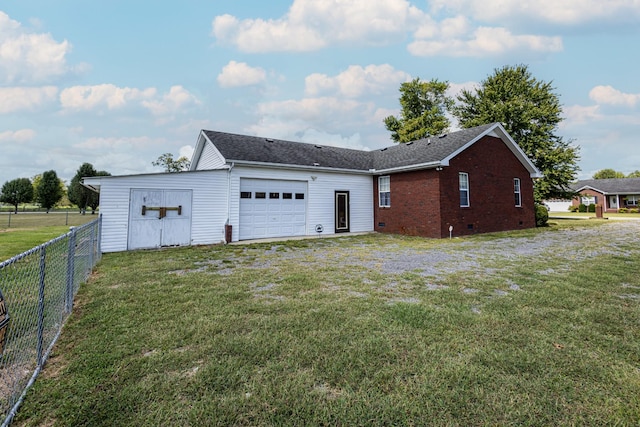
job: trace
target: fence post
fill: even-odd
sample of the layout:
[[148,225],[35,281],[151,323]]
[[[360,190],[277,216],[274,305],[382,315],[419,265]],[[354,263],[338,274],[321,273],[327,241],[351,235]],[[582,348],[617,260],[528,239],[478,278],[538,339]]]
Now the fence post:
[[71,313],[72,309],[74,294],[73,290],[74,288],[75,264],[75,238],[76,232],[74,227],[72,227],[69,236],[67,256],[67,278],[66,288],[65,307],[66,313]]
[[40,251],[40,264],[39,287],[38,317],[37,344],[37,365],[39,368],[42,364],[43,350],[44,316],[44,299],[45,282],[46,260],[46,246],[42,245]]

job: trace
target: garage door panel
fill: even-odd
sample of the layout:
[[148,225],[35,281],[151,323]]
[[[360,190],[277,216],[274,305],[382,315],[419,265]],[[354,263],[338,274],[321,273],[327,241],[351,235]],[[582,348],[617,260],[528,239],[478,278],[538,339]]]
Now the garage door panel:
[[[306,193],[307,183],[302,181],[240,179],[240,190],[245,196],[240,199],[240,215],[239,236],[241,240],[247,239],[271,237],[282,237],[300,235],[304,235],[306,230]],[[256,198],[256,193],[264,194],[266,198]],[[296,193],[302,194],[303,199],[296,199]]]

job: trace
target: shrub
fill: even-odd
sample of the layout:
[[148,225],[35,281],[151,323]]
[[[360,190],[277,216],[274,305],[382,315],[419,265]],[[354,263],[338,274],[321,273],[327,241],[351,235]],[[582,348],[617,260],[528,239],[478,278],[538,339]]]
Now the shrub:
[[544,205],[540,204],[536,204],[535,207],[535,213],[536,227],[544,227],[548,225],[548,219],[549,217],[547,208]]
[[632,213],[639,213],[640,211],[638,208],[632,208],[627,212]]
[[588,205],[588,212],[593,213],[595,213],[596,209],[595,210],[596,206],[595,204],[592,204]]
[[627,213],[628,211],[628,209],[626,208],[620,208],[619,210],[618,208],[618,213]]
[[585,213],[583,212],[587,212],[587,206],[585,204],[581,203],[582,204],[579,204],[578,208],[578,212]]
[[568,209],[570,212],[578,212],[578,206],[571,205]]

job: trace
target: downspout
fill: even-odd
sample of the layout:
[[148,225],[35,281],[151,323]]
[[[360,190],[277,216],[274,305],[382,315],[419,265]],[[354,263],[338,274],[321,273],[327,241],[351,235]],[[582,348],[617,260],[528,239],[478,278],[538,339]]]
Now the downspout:
[[232,170],[235,164],[236,163],[232,162],[228,169],[228,178],[227,201],[227,208],[228,206],[227,219],[225,225],[225,244],[231,243],[232,237],[227,238],[227,228],[231,226],[230,222],[231,200],[231,178]]

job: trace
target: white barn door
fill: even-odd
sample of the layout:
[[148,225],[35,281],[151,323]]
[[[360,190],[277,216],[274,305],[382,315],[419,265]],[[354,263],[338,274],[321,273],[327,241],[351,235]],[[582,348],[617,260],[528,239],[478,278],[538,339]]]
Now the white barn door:
[[128,250],[154,248],[166,246],[174,246],[189,245],[191,240],[192,190],[131,189],[130,202],[128,239]]

